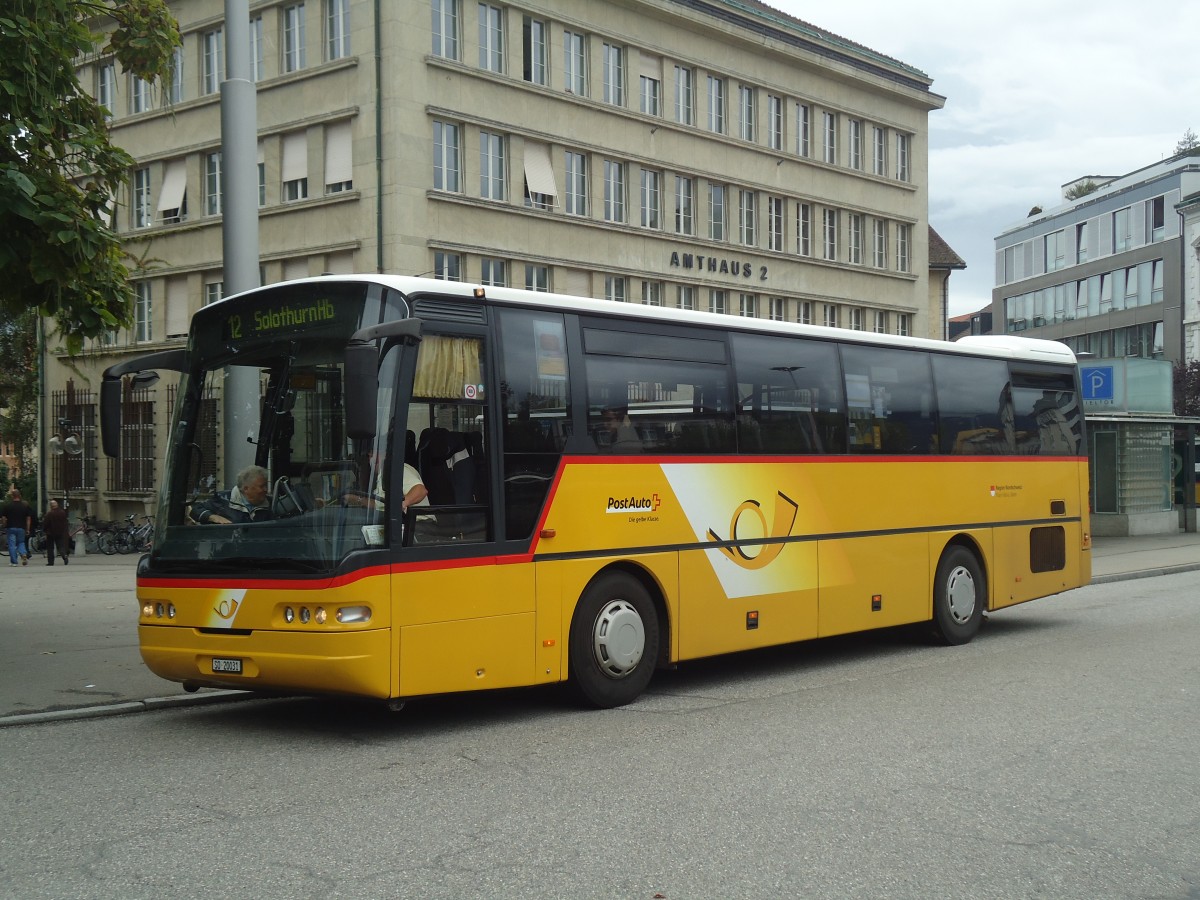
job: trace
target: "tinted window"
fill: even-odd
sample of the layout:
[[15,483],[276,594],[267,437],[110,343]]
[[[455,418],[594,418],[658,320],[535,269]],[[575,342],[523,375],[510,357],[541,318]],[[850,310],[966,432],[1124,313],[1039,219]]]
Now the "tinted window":
[[957,455],[1002,455],[1015,453],[1008,367],[1006,361],[936,355],[932,358],[937,394],[941,453]]
[[737,427],[739,451],[743,453],[839,453],[845,451],[846,419],[836,346],[830,343],[798,338],[758,335],[735,334],[732,339],[737,386]]
[[1079,452],[1082,430],[1082,414],[1075,391],[1073,376],[1069,373],[1044,373],[1012,372],[1015,440],[1018,454],[1033,455],[1075,455]]
[[842,353],[849,424],[850,451],[856,453],[911,454],[928,454],[936,451],[937,435],[929,357],[927,353],[860,346],[843,346]]
[[724,453],[736,450],[733,414],[726,365],[693,360],[725,360],[723,341],[589,329],[585,334],[588,411],[588,429],[601,453]]

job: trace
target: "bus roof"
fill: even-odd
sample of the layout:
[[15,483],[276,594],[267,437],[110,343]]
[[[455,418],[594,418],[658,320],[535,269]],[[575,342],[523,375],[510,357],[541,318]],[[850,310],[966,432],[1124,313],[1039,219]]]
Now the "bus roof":
[[327,275],[276,283],[222,298],[220,304],[257,291],[279,288],[288,283],[359,282],[375,283],[408,294],[434,292],[444,296],[468,299],[483,296],[494,304],[517,305],[672,324],[689,324],[748,332],[789,333],[818,339],[878,346],[921,349],[978,356],[991,356],[1074,366],[1076,358],[1072,350],[1060,342],[1008,335],[963,337],[954,342],[746,317],[628,303],[560,294],[419,277],[382,274],[350,274],[346,275]]

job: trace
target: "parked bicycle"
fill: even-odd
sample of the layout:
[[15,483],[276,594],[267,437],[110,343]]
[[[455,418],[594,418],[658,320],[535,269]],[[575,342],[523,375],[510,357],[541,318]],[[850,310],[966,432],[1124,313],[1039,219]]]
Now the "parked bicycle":
[[99,550],[108,555],[149,551],[153,538],[153,516],[143,515],[141,524],[135,524],[136,514],[131,514],[126,517],[126,524],[100,533],[98,543]]

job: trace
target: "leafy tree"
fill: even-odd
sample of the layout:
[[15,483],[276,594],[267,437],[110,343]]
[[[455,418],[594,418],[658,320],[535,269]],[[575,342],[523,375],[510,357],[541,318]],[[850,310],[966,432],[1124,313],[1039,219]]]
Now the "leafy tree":
[[1173,381],[1174,411],[1176,415],[1193,417],[1200,416],[1200,360],[1193,360],[1187,363],[1181,362],[1175,363],[1173,367]]
[[[111,198],[131,171],[132,157],[110,143],[104,109],[80,85],[75,67],[80,60],[111,52],[124,70],[152,83],[162,83],[170,72],[174,48],[180,45],[179,29],[164,0],[7,0],[0,9],[0,281],[0,312],[13,320],[31,308],[53,320],[70,353],[79,352],[85,339],[130,321],[133,294],[118,237],[109,224]],[[105,17],[116,24],[107,35],[93,33],[90,27]]]
[[1188,155],[1200,155],[1200,139],[1192,129],[1188,128],[1176,145],[1174,152],[1175,156]]
[[[0,432],[5,442],[13,444],[21,475],[15,480],[24,494],[31,485],[26,483],[27,476],[33,476],[32,483],[36,483],[36,468],[34,462],[34,451],[37,434],[37,414],[39,383],[36,313],[32,310],[27,310],[16,318],[0,321],[0,360],[5,361],[0,367]],[[12,473],[5,471],[0,478],[0,490],[6,490]],[[35,497],[31,491],[27,497]]]

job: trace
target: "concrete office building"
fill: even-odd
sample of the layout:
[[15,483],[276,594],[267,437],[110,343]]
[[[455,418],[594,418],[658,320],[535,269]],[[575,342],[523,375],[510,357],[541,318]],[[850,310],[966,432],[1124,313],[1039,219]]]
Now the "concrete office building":
[[1064,186],[1064,201],[1070,189],[1085,185],[1095,189],[1074,200],[1033,215],[996,238],[996,286],[993,291],[993,319],[1004,332],[1061,340],[1081,355],[1092,476],[1093,532],[1097,534],[1142,534],[1174,531],[1181,519],[1174,505],[1171,451],[1174,428],[1181,422],[1172,415],[1170,363],[1185,359],[1196,317],[1184,315],[1185,262],[1197,252],[1184,239],[1177,205],[1200,188],[1200,157],[1178,156],[1122,176],[1086,176]]
[[[942,337],[942,284],[930,284],[927,165],[928,114],[945,103],[919,70],[750,0],[559,0],[536,3],[333,0],[251,0],[251,68],[257,87],[259,255],[263,283],[317,274],[384,271],[920,336]],[[97,457],[98,372],[123,357],[181,343],[192,311],[223,296],[219,88],[224,74],[222,0],[171,1],[184,37],[173,82],[164,98],[102,58],[81,61],[81,76],[112,112],[113,139],[137,159],[128,188],[117,200],[116,225],[133,257],[140,260],[134,328],[96,342],[85,359],[68,362],[51,351],[47,428],[79,432],[86,452],[51,469],[51,489],[70,485],[101,516],[143,509],[154,487],[174,389],[161,383],[130,403],[129,457],[118,465]]]

